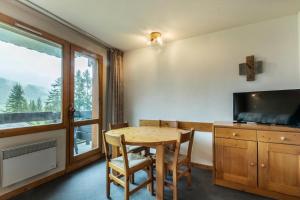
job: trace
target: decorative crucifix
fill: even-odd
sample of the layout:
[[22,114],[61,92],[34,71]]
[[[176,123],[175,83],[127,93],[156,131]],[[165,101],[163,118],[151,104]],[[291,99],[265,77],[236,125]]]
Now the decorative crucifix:
[[246,63],[239,64],[239,75],[246,75],[247,77],[247,81],[254,81],[255,79],[255,74],[259,74],[263,72],[262,65],[263,64],[262,61],[259,61],[255,62],[254,54],[246,57]]

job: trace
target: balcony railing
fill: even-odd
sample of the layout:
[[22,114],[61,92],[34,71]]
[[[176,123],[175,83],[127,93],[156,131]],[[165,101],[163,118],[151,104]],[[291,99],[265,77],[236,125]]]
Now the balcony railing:
[[[0,113],[0,125],[3,124],[19,123],[24,122],[29,122],[48,121],[57,122],[61,121],[61,112],[25,112],[23,113]],[[74,117],[77,119],[83,118],[84,119],[88,119],[91,115],[91,111],[77,111],[74,113]]]

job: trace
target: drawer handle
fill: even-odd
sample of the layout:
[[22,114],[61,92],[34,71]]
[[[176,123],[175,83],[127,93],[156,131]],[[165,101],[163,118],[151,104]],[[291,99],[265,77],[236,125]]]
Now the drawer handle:
[[235,138],[238,134],[236,133],[232,133],[232,134]]
[[286,138],[282,136],[283,137],[280,137],[281,142],[282,141],[285,141],[286,139]]
[[265,164],[262,163],[261,166],[261,168],[265,168]]
[[251,161],[250,166],[255,166],[255,164],[256,163],[252,162]]

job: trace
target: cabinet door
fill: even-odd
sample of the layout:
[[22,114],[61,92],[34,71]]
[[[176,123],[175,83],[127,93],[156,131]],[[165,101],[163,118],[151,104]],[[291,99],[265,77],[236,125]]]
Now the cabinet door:
[[248,186],[257,187],[257,142],[241,140],[230,139],[220,138],[215,138],[215,148],[216,174],[216,178],[219,179],[236,183],[242,184]]
[[259,187],[265,189],[282,193],[286,194],[300,197],[300,146],[282,144],[278,144],[268,143],[259,142]]

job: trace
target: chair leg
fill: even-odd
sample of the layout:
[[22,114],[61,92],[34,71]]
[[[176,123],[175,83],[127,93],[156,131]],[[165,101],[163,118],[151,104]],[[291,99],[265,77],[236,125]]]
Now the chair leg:
[[130,176],[130,182],[133,184],[135,184],[135,180],[134,173]]
[[147,167],[147,171],[148,179],[151,179],[151,184],[150,182],[147,186],[149,193],[150,191],[153,196],[154,194],[154,187],[153,182],[154,184],[153,177],[153,167],[151,166],[149,167]]
[[130,180],[128,179],[131,179],[127,176],[125,176],[125,189],[124,187],[125,191],[125,192],[124,196],[125,195],[124,199],[127,200],[129,200],[129,184]]
[[151,173],[151,179],[152,177],[151,186],[151,192],[153,196],[155,195],[154,180],[154,172],[153,174],[154,170],[154,166],[153,165],[150,167]]
[[173,200],[177,200],[178,199],[177,194],[177,180],[178,180],[177,176],[177,172],[175,170],[173,173]]
[[188,187],[191,187],[192,186],[192,182],[191,177],[192,179],[191,174],[191,164],[188,165],[188,170],[187,183]]
[[110,198],[110,181],[111,183],[109,175],[110,173],[110,169],[107,165],[106,170],[106,194],[107,198]]

